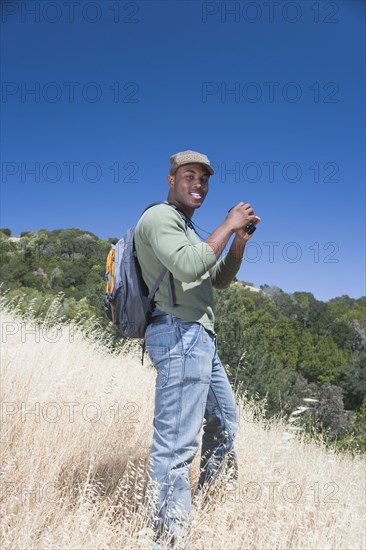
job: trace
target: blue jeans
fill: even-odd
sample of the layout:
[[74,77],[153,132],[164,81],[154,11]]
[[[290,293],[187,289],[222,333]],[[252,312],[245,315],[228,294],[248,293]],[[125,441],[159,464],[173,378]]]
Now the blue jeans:
[[189,469],[199,447],[200,431],[204,422],[200,469],[197,493],[215,479],[225,454],[234,467],[237,465],[233,443],[237,428],[237,410],[233,393],[226,374],[217,353],[217,344],[215,335],[205,330],[201,324],[189,322],[170,315],[166,319],[148,326],[145,336],[146,348],[157,372],[155,394],[154,430],[150,456],[148,491],[148,504],[154,515],[154,527],[159,534],[167,530],[174,537],[179,533],[182,522],[187,525],[191,509],[191,492],[189,478]]

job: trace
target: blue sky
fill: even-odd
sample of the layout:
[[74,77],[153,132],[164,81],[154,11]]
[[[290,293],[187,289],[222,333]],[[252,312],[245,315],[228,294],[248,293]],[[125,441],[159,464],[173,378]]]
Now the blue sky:
[[262,221],[248,246],[238,278],[260,284],[276,285],[288,292],[309,291],[322,301],[345,293],[356,298],[365,294],[365,5],[364,1],[230,2],[168,1],[164,2],[70,1],[2,1],[1,66],[2,78],[1,101],[2,127],[1,143],[2,193],[1,227],[11,227],[13,235],[29,230],[77,227],[93,232],[101,238],[120,236],[133,224],[148,203],[166,199],[169,155],[191,148],[206,153],[216,169],[205,204],[194,215],[194,221],[209,233],[222,223],[229,208],[240,201],[251,202]]

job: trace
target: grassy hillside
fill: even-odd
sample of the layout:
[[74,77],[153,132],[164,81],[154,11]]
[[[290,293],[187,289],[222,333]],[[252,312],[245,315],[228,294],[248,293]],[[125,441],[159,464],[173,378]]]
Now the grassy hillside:
[[[251,397],[266,398],[266,417],[281,414],[287,416],[307,398],[315,400],[311,409],[301,415],[301,424],[310,433],[315,433],[328,440],[328,444],[347,451],[366,453],[366,298],[353,299],[345,295],[325,302],[319,301],[310,293],[300,291],[289,294],[278,288],[265,285],[253,292],[247,284],[238,281],[232,283],[228,289],[215,291],[216,321],[220,357],[227,367],[230,379],[237,389]],[[102,298],[105,286],[105,260],[113,238],[102,240],[92,233],[76,228],[49,230],[22,233],[20,237],[11,237],[10,229],[0,230],[0,271],[1,293],[5,292],[8,305],[25,316],[34,315],[40,320],[46,318],[50,303],[60,319],[85,324],[97,323],[101,330],[100,337],[113,348],[119,349],[125,345],[117,330],[107,319],[102,306]]]
[[[150,365],[141,366],[140,357],[132,347],[119,354],[108,353],[95,339],[71,324],[51,326],[49,321],[36,326],[4,312],[2,316],[2,384],[1,389],[3,436],[2,453],[2,549],[148,548],[151,534],[144,526],[145,512],[143,504],[146,467],[152,430],[154,371]],[[320,444],[306,443],[295,437],[294,421],[284,424],[266,420],[254,404],[241,399],[239,431],[236,444],[239,461],[239,479],[234,483],[223,479],[211,492],[211,498],[205,503],[195,502],[191,541],[193,549],[360,549],[365,548],[365,462],[360,458],[328,451]],[[196,460],[191,473],[193,485],[198,476],[198,464]],[[298,409],[289,419],[297,417]]]

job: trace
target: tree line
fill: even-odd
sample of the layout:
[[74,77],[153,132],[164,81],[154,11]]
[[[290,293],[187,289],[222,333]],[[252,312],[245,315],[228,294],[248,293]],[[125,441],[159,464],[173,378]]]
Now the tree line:
[[[277,287],[262,285],[259,292],[250,291],[250,283],[235,281],[225,290],[215,291],[218,342],[220,356],[235,388],[250,398],[262,400],[268,416],[284,415],[288,418],[298,410],[297,425],[311,434],[321,437],[337,448],[366,453],[366,297],[353,299],[346,295],[323,302],[316,299],[311,293],[299,291],[289,294]],[[117,238],[100,239],[91,232],[71,228],[51,231],[43,229],[33,232],[24,232],[18,237],[12,237],[10,229],[0,229],[1,264],[0,279],[7,301],[24,313],[30,308],[39,319],[46,314],[47,305],[55,296],[59,296],[58,315],[64,320],[84,322],[96,321],[111,349],[125,344],[104,314],[102,301],[105,285],[105,260],[111,245]]]

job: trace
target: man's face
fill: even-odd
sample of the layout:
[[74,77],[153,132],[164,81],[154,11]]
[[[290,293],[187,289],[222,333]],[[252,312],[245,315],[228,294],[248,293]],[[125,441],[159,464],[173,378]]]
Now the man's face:
[[209,174],[207,170],[202,164],[195,163],[184,165],[179,167],[173,176],[168,176],[168,181],[170,189],[168,199],[171,202],[190,217],[191,217],[195,209],[201,206],[208,192],[208,186]]

